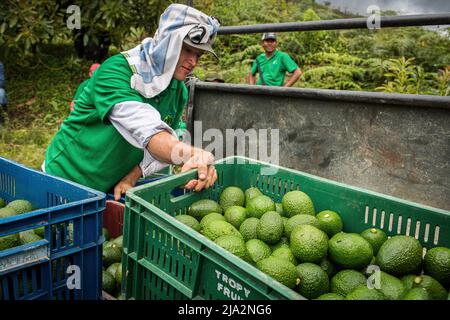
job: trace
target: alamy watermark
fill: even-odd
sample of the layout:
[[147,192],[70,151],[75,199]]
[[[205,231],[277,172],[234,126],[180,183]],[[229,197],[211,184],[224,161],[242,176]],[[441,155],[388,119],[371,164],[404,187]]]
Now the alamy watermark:
[[371,15],[366,19],[367,28],[370,30],[381,29],[381,20],[380,13],[381,11],[379,7],[375,5],[372,5],[367,8],[367,13]]
[[370,275],[367,280],[367,288],[372,289],[381,289],[381,271],[378,265],[368,265],[366,273]]
[[[257,129],[251,128],[244,131],[243,129],[226,129],[224,132],[216,128],[209,128],[203,132],[202,121],[194,121],[194,142],[190,134],[187,130],[183,139],[185,143],[214,154],[216,159],[220,159],[235,156],[250,158],[250,160],[246,160],[242,158],[233,159],[229,159],[224,163],[229,164],[237,162],[237,164],[252,163],[256,160],[267,163],[267,166],[261,165],[260,174],[265,175],[273,175],[278,172],[280,140],[279,133],[279,129]],[[171,156],[173,164],[180,164],[184,163],[189,159],[184,159],[174,151]]]
[[69,276],[66,281],[67,288],[70,290],[77,289],[77,290],[81,289],[81,270],[79,266],[75,265],[69,265],[66,271],[66,273],[71,276]]
[[70,15],[66,22],[66,26],[71,30],[77,29],[81,29],[81,10],[79,6],[75,5],[71,5],[67,8],[66,13]]

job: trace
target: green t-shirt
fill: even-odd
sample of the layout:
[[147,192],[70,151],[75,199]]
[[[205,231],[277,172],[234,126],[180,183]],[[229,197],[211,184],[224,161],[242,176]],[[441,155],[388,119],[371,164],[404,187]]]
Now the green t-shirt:
[[[258,60],[263,76],[266,85],[271,86],[282,86],[284,83],[285,75],[286,71],[290,73],[294,72],[298,67],[298,66],[291,57],[287,54],[276,49],[274,53],[268,60],[265,53],[260,54],[256,59]],[[254,76],[258,71],[256,60],[254,60],[252,65],[251,72]],[[257,84],[261,86],[261,74],[258,78]]]
[[76,90],[74,97],[74,100],[78,99],[83,91],[83,90],[86,86],[88,83],[90,79],[87,79],[80,83],[80,84]]
[[139,164],[143,158],[143,150],[133,146],[125,140],[109,121],[107,116],[112,107],[119,103],[127,101],[135,101],[149,104],[159,111],[162,120],[174,129],[177,129],[188,95],[187,89],[183,81],[173,79],[167,88],[154,98],[147,99],[130,87],[130,80],[132,72],[126,59],[121,53],[106,60],[87,82],[79,97],[75,101],[75,108],[64,122],[47,149],[45,163],[45,171],[50,174],[65,178],[100,191],[107,192],[135,166]]

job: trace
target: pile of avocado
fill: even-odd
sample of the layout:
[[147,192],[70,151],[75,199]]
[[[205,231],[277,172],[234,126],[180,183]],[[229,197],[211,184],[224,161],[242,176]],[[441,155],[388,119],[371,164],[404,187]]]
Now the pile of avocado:
[[[43,239],[44,235],[44,227],[42,227],[37,229],[24,231],[19,233],[6,236],[0,238],[0,251],[36,241]],[[10,217],[26,213],[34,210],[31,203],[27,200],[23,199],[14,200],[7,204],[4,199],[0,198],[0,220]]]
[[204,199],[192,203],[186,214],[174,216],[178,220],[291,289],[309,299],[342,300],[440,300],[449,298],[450,276],[450,249],[445,247],[437,247],[430,249],[423,257],[423,247],[415,237],[400,235],[388,237],[382,229],[370,228],[358,234],[345,232],[343,221],[336,211],[326,210],[316,213],[313,202],[307,194],[301,191],[290,191],[283,196],[281,203],[276,203],[254,186],[244,191],[236,186],[225,187],[219,197],[219,201]]
[[105,228],[103,228],[103,234],[106,240],[103,245],[103,260],[102,283],[102,289],[109,294],[120,300],[125,300],[124,296],[121,292],[122,276],[122,267],[121,260],[122,262],[123,242],[123,235],[116,238],[110,238],[108,230]]

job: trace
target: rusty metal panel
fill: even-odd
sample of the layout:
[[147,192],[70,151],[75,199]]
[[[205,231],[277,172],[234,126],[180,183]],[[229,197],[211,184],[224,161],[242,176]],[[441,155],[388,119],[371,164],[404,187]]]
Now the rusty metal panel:
[[413,95],[391,95],[379,93],[341,92],[332,90],[290,89],[273,88],[264,92],[263,87],[200,83],[195,88],[193,120],[202,122],[202,132],[215,127],[225,133],[225,129],[279,129],[280,151],[280,165],[345,183],[446,210],[450,210],[450,97],[436,97]]

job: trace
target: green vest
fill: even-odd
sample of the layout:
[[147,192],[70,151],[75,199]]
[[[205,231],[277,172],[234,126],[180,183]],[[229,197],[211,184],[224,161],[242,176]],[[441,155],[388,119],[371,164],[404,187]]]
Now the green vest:
[[[280,51],[276,50],[268,60],[265,53],[260,54],[253,62],[251,72],[254,76],[258,71],[256,60],[259,62],[260,68],[266,85],[271,86],[282,86],[284,83],[285,75],[286,71],[290,73],[294,72],[298,67],[298,66],[292,59],[289,55]],[[257,83],[258,85],[262,85],[261,76],[259,75]]]
[[64,122],[48,147],[46,152],[45,169],[47,173],[68,179],[100,191],[107,192],[112,188],[143,159],[143,150],[133,146],[124,139],[109,121],[107,116],[112,107],[119,103],[127,101],[135,101],[149,104],[159,111],[161,115],[161,119],[174,129],[177,129],[188,95],[187,89],[183,81],[173,79],[167,88],[154,98],[146,98],[130,87],[130,80],[132,73],[128,63],[121,53],[106,60],[87,81],[86,85],[75,101],[75,109]]

